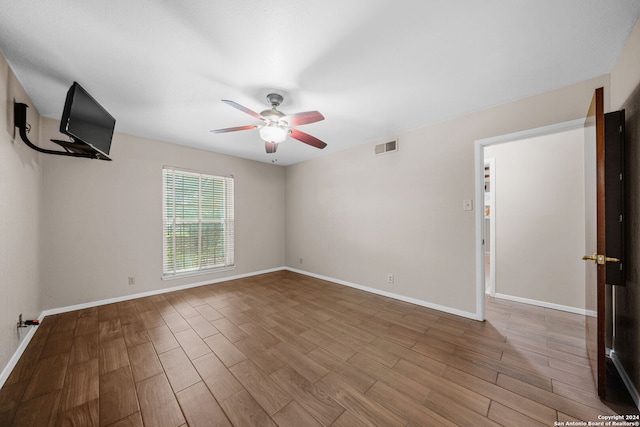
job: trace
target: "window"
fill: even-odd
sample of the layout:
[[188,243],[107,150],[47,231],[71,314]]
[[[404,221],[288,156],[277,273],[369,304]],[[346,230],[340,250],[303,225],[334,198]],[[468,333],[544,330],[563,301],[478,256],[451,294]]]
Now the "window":
[[230,267],[234,266],[234,236],[233,177],[221,177],[164,167],[163,175],[163,277],[168,278],[180,275]]

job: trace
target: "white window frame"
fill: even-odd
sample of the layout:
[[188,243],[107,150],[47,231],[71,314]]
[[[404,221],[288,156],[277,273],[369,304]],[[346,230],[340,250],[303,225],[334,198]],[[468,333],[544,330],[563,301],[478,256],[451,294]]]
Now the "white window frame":
[[[234,176],[219,176],[195,171],[191,171],[168,166],[164,166],[162,176],[163,193],[162,198],[163,220],[163,253],[162,276],[163,280],[193,275],[209,273],[234,268]],[[198,178],[198,219],[179,218],[176,214],[176,194],[175,179],[178,175]],[[187,268],[181,268],[177,261],[176,240],[176,226],[185,224],[197,224],[198,231],[197,254],[197,265],[193,265]],[[202,237],[202,224],[219,223],[223,225],[224,252],[223,261],[212,265],[202,265],[203,256]],[[202,185],[203,179],[212,179],[224,182],[224,188],[222,199],[218,198],[218,202],[223,202],[224,219],[207,219],[202,217],[203,208]],[[168,209],[167,198],[170,194],[173,205],[172,209]],[[169,238],[170,230],[175,230]]]

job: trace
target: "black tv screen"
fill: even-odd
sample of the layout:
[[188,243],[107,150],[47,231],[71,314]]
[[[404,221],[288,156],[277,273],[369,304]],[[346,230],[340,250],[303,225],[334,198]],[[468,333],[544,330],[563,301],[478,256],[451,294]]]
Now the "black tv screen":
[[83,143],[88,145],[99,153],[108,158],[115,124],[115,119],[85,90],[75,81],[68,91],[61,121],[60,128],[61,132],[71,137],[75,143]]

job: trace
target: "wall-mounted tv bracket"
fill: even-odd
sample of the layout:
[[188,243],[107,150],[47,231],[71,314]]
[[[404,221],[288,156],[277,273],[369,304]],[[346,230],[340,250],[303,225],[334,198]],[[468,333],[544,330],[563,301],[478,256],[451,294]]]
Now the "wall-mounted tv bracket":
[[57,140],[51,139],[51,141],[61,146],[66,151],[60,151],[45,149],[38,146],[29,141],[27,134],[29,130],[29,126],[27,122],[27,111],[28,105],[14,101],[14,126],[18,127],[21,138],[26,145],[35,150],[42,153],[65,156],[86,158],[108,160],[112,160],[94,151],[90,147],[70,141]]
[[40,321],[36,319],[32,320],[24,320],[23,322],[22,315],[23,314],[19,314],[19,318],[17,324],[17,328],[25,328],[28,326],[38,326]]

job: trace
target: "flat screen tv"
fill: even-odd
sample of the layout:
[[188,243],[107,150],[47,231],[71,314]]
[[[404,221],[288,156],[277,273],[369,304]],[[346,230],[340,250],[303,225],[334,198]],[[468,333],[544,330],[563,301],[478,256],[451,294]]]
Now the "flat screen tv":
[[[110,160],[109,155],[112,138],[115,125],[115,119],[83,88],[75,81],[68,91],[60,125],[60,132],[71,137],[73,143],[64,144],[66,149],[77,152],[87,152],[93,154],[99,159]],[[61,144],[61,141],[54,141]]]

